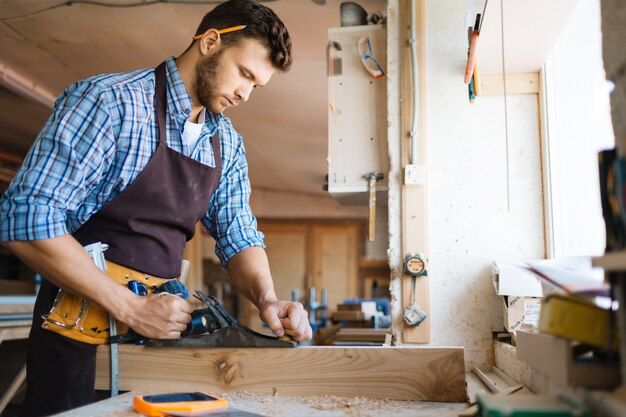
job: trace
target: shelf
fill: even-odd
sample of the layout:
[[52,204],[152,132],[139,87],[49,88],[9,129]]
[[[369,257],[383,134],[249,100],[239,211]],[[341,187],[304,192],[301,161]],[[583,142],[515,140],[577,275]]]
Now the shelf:
[[[507,74],[512,73],[518,73],[539,72],[562,31],[579,0],[564,0],[556,1],[534,0],[502,0],[504,9],[504,35],[505,65]],[[481,74],[487,75],[502,74],[502,45],[501,0],[488,0],[485,9],[477,47],[477,58]]]

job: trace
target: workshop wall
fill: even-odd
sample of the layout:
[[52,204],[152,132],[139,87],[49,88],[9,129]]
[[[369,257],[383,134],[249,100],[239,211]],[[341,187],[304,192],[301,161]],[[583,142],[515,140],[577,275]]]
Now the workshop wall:
[[[425,40],[426,50],[425,85],[419,87],[426,96],[425,138],[427,147],[428,227],[430,294],[431,345],[461,345],[465,347],[466,362],[470,365],[484,366],[490,363],[492,332],[503,328],[501,301],[496,297],[491,281],[491,262],[495,259],[530,259],[544,257],[544,243],[538,102],[537,95],[508,96],[508,153],[503,96],[479,97],[474,104],[468,103],[468,91],[463,79],[467,55],[467,34],[463,24],[467,5],[466,1],[423,0],[425,4]],[[400,208],[399,193],[390,192],[390,219],[397,218]],[[395,258],[403,257],[392,232],[391,251]],[[397,279],[392,288],[396,297],[401,298]],[[392,161],[400,150],[390,146]],[[391,259],[392,265],[400,263],[399,259]],[[412,233],[417,231],[403,230],[399,233]]]

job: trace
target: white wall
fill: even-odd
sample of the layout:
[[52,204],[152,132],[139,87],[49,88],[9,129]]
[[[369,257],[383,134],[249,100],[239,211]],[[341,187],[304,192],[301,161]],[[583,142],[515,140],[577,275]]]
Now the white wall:
[[[504,118],[504,102],[502,97],[479,97],[473,105],[467,100],[467,88],[463,83],[467,49],[467,40],[464,19],[468,2],[463,0],[426,0],[426,69],[427,118],[426,123],[429,230],[431,313],[431,345],[461,345],[465,347],[466,361],[471,365],[488,365],[491,359],[492,331],[502,329],[501,302],[495,295],[491,282],[490,267],[493,259],[525,259],[542,257],[544,253],[542,195],[540,164],[540,144],[538,128],[538,101],[536,95],[508,97],[508,163]],[[507,166],[510,175],[507,188]],[[397,206],[390,201],[390,209]]]

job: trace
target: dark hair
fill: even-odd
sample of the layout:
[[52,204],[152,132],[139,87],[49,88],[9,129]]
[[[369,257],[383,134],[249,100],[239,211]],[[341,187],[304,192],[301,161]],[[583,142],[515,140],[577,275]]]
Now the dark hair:
[[269,57],[273,65],[277,70],[285,72],[289,70],[292,64],[292,46],[291,39],[287,30],[280,18],[269,8],[253,0],[229,0],[217,6],[205,15],[196,31],[196,35],[200,35],[213,28],[218,30],[240,25],[247,26],[242,30],[231,32],[222,35],[222,44],[226,47],[231,46],[246,38],[251,38],[259,41],[269,49]]

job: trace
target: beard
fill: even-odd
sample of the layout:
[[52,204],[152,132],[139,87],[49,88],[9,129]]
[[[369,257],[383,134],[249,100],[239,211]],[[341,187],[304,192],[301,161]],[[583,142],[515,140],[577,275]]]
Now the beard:
[[219,51],[208,57],[202,60],[200,60],[196,66],[196,74],[195,93],[201,105],[211,112],[216,113],[221,113],[222,109],[218,108],[219,98],[220,97],[216,83],[221,56],[224,49],[220,49]]

